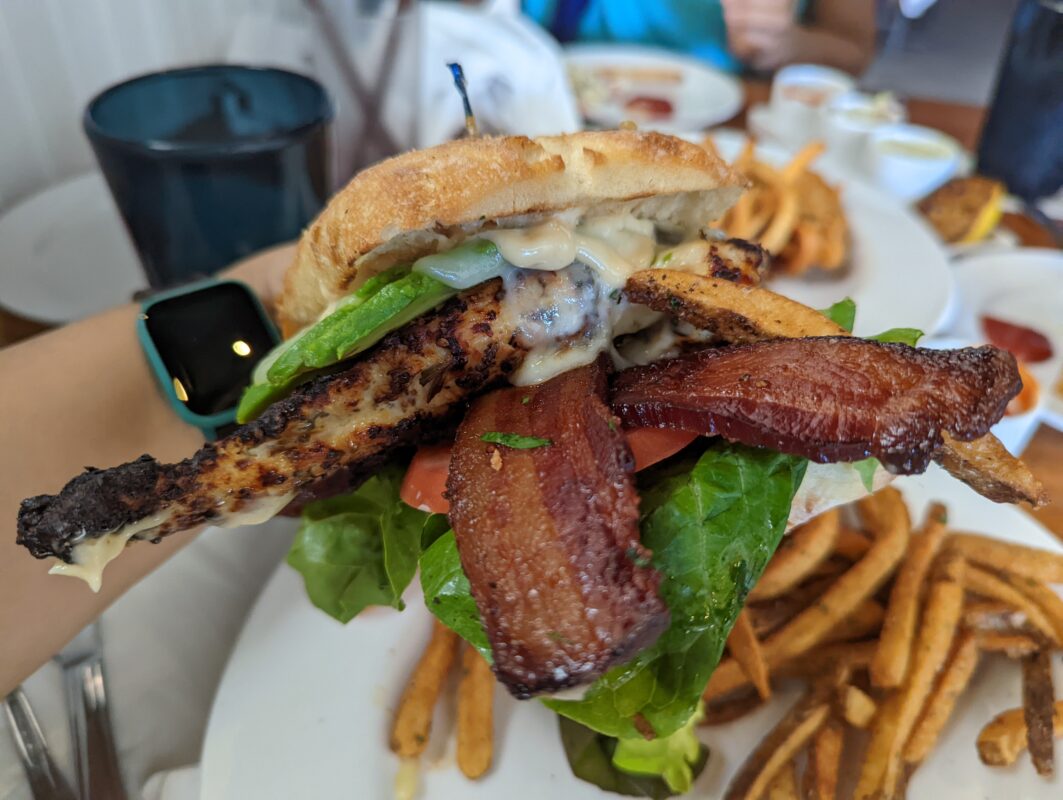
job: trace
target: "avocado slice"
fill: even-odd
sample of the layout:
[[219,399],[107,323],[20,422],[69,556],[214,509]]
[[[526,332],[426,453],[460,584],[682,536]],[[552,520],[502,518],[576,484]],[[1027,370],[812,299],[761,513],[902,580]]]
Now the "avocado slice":
[[323,368],[363,351],[396,327],[429,310],[455,293],[455,290],[428,276],[417,273],[411,273],[382,287],[374,294],[363,301],[343,304],[315,325],[289,350],[282,355],[267,371],[268,382],[275,385],[287,384],[302,373]]
[[271,351],[255,369],[252,385],[245,390],[237,410],[237,421],[243,423],[258,416],[269,405],[285,396],[295,385],[312,377],[323,370],[372,346],[387,334],[432,309],[460,290],[500,275],[505,262],[494,243],[483,239],[473,239],[445,252],[423,257],[414,264],[413,271],[406,265],[395,267],[371,278],[356,291],[339,302],[328,315]]
[[264,380],[255,381],[244,393],[237,410],[237,422],[242,423],[255,418],[270,404],[283,397],[296,385],[324,369],[361,352],[375,344],[387,334],[430,310],[455,294],[456,290],[426,275],[407,272],[400,276],[382,274],[374,286],[365,285],[357,292],[344,300],[327,316],[292,340],[273,358],[273,352],[265,357],[273,361],[265,370]]
[[[293,337],[283,341],[266,354],[256,366],[252,376],[252,383],[244,391],[236,412],[236,420],[240,425],[257,417],[271,404],[284,397],[299,380],[293,380],[278,384],[270,383],[268,373],[275,363],[285,357],[299,345],[300,341],[315,328],[316,324],[301,331]],[[409,265],[399,265],[372,277],[355,292],[339,301],[333,311],[361,304],[385,286],[400,279],[409,273]],[[301,380],[308,380],[313,374],[303,374]]]
[[414,263],[413,270],[434,277],[442,282],[459,289],[467,289],[500,275],[506,262],[495,244],[488,239],[472,239],[444,252],[424,256]]

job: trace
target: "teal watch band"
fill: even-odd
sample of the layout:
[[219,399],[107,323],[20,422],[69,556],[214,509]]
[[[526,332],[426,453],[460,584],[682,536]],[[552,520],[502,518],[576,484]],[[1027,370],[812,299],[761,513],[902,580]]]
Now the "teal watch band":
[[153,339],[148,324],[152,308],[169,300],[222,286],[231,285],[243,289],[249,301],[275,344],[280,339],[274,325],[254,292],[244,283],[232,280],[205,279],[153,294],[141,302],[141,309],[136,324],[137,336],[152,372],[164,396],[177,415],[184,421],[200,429],[207,440],[214,440],[220,428],[235,424],[236,405],[211,414],[199,414],[187,405],[188,398],[184,388],[167,367],[159,348]]

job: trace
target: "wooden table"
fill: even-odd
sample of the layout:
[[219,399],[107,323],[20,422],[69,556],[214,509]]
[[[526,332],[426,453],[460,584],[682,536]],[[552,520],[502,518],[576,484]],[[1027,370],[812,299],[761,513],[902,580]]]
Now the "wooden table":
[[[1041,426],[1022,458],[1044,484],[1053,502],[1045,509],[1030,513],[1063,541],[1063,433]],[[973,149],[977,143],[985,113],[983,108],[939,101],[914,99],[906,101],[911,122],[937,128],[953,136],[969,149]],[[0,308],[0,346],[14,342],[45,329],[43,325],[27,320]],[[769,83],[761,81],[747,81],[745,85],[746,107],[768,100]],[[730,124],[745,126],[745,113],[744,109]]]

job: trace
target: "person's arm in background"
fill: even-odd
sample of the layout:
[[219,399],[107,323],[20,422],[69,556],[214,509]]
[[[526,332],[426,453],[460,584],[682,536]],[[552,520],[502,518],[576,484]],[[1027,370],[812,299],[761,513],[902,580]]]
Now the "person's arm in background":
[[[80,580],[47,574],[52,561],[37,560],[15,543],[18,506],[23,497],[55,492],[87,466],[112,467],[148,453],[167,463],[189,456],[203,444],[201,432],[180,420],[158,390],[134,331],[139,308],[133,303],[0,350],[0,511],[0,685],[2,698],[60,649],[122,593],[195,537],[190,531],[166,538],[158,546],[139,542],[106,568],[102,590],[96,595]],[[292,258],[290,245],[254,256],[226,273],[248,283],[267,304],[278,294],[280,277]]]
[[872,60],[875,47],[875,13],[873,0],[812,0],[811,20],[807,25],[796,22],[794,0],[721,0],[725,22],[728,30],[728,45],[734,56],[755,69],[771,70],[792,63],[809,62],[833,66],[854,74],[862,72]]

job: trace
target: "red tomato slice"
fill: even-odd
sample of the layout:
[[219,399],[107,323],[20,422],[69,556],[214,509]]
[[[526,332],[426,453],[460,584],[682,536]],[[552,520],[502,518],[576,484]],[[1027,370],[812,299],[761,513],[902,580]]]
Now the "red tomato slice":
[[[400,498],[409,506],[434,513],[449,513],[450,503],[444,496],[450,460],[450,444],[420,446],[411,462],[400,490]],[[644,469],[680,451],[696,438],[697,434],[677,430],[650,428],[636,428],[624,432],[635,459],[636,471]]]
[[983,328],[990,342],[996,346],[1009,351],[1019,360],[1028,363],[1037,363],[1051,358],[1053,351],[1050,340],[1043,334],[1031,328],[988,316],[982,316]]
[[636,471],[644,469],[680,451],[697,438],[698,434],[680,430],[652,428],[632,428],[624,432],[635,459]]
[[444,496],[450,460],[450,443],[430,446],[423,446],[418,449],[405,475],[400,491],[400,498],[407,504],[415,508],[435,513],[449,513],[450,503]]

